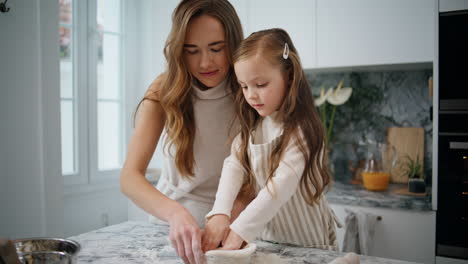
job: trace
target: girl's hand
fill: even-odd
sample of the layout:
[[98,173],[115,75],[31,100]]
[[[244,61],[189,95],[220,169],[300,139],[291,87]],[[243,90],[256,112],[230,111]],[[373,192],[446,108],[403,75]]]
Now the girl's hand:
[[202,231],[198,226],[194,218],[186,209],[182,207],[182,209],[178,209],[175,213],[170,216],[168,220],[170,227],[170,240],[172,245],[175,249],[178,255],[182,258],[185,263],[194,264],[203,264],[205,260],[203,253],[201,249],[201,243]]
[[227,215],[219,214],[220,215],[215,215],[209,218],[205,226],[205,232],[202,241],[202,248],[204,252],[218,248],[221,242],[225,240],[229,232],[230,219]]
[[236,250],[240,249],[244,241],[238,234],[231,230],[228,235],[223,244],[223,247],[219,249],[221,250]]

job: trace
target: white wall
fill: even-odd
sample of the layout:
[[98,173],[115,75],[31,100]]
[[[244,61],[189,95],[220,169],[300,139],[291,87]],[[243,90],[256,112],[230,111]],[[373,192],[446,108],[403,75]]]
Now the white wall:
[[59,63],[58,28],[58,0],[17,0],[9,1],[7,5],[11,8],[9,13],[0,13],[0,169],[0,236],[14,238],[40,236],[67,236],[85,232],[110,224],[118,223],[127,220],[127,204],[116,183],[102,187],[90,186],[67,188],[76,190],[72,194],[64,189],[61,171],[60,134]]
[[29,1],[23,0],[8,4],[11,8],[9,13],[0,13],[0,30],[1,34],[0,49],[1,53],[0,70],[0,110],[2,114],[0,139],[2,152],[1,172],[0,236],[21,237],[61,234],[62,230],[62,179],[60,173],[59,117],[58,54],[58,36],[50,32],[47,27],[57,27],[58,15],[58,8],[53,0],[40,1]]
[[128,219],[127,210],[127,198],[120,192],[119,188],[114,187],[106,190],[100,189],[87,192],[71,193],[66,194],[64,200],[65,207],[64,214],[64,219],[65,227],[63,236],[66,237],[77,235],[109,225],[120,223],[125,221]]
[[[165,1],[143,0],[141,3],[139,19],[140,19],[139,36],[141,48],[139,56],[140,60],[138,64],[141,70],[140,72],[138,86],[140,97],[138,100],[140,100],[151,83],[156,77],[165,71],[166,67],[166,60],[163,53],[165,42],[170,32],[172,23],[171,20],[172,13],[179,2],[178,0]],[[158,147],[149,165],[150,168],[161,168],[162,152],[162,144],[158,144]]]
[[[128,6],[128,15],[134,18],[127,25],[127,49],[134,52],[135,56],[128,59],[128,63],[134,67],[127,67],[130,72],[131,80],[127,79],[127,85],[134,85],[134,91],[131,96],[132,100],[127,102],[128,114],[128,119],[127,142],[133,134],[133,119],[137,104],[143,97],[145,92],[155,78],[160,74],[164,72],[166,63],[163,52],[165,41],[169,33],[171,25],[171,17],[172,13],[179,1],[173,0],[167,1],[141,0]],[[134,204],[131,200],[127,199],[128,209],[127,214],[130,220],[146,220],[148,214]],[[162,144],[159,144],[149,164],[149,168],[161,168],[162,150]]]

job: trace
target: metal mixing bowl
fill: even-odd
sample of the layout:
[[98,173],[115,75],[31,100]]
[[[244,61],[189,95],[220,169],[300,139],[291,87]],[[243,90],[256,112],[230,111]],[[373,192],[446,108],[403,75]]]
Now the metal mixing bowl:
[[13,241],[15,242],[16,250],[20,260],[24,264],[73,264],[77,263],[77,255],[81,248],[78,242],[72,240],[57,238],[28,238],[24,239],[20,239]]

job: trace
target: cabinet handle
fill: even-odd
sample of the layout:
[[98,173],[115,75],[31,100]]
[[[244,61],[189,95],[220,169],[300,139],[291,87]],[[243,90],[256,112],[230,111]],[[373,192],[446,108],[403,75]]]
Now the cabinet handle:
[[450,142],[449,145],[450,149],[460,149],[467,150],[468,148],[468,142]]

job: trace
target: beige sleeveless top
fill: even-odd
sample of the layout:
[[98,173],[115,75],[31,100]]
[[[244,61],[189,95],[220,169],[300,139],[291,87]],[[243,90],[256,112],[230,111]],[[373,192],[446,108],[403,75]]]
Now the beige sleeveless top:
[[[189,210],[196,219],[199,225],[203,228],[205,221],[205,215],[211,210],[215,197],[224,160],[229,154],[231,140],[234,132],[230,132],[235,127],[231,125],[234,117],[234,105],[233,96],[230,88],[227,84],[227,80],[225,80],[217,86],[204,91],[194,85],[193,88],[193,103],[195,123],[196,129],[194,143],[194,155],[195,161],[194,172],[194,176],[189,179],[183,178],[177,169],[175,163],[175,155],[174,146],[170,149],[164,149],[163,154],[163,160],[162,173],[156,188],[170,198],[177,201]],[[163,141],[168,134],[163,134]]]

